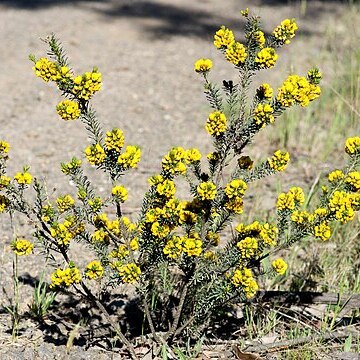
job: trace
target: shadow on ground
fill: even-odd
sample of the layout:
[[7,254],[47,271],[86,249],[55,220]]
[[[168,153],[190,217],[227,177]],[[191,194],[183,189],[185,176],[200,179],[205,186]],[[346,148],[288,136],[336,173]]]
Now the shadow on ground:
[[[30,10],[37,10],[53,6],[62,6],[66,7],[75,6],[101,14],[107,18],[120,19],[135,19],[140,20],[135,25],[143,31],[147,36],[154,37],[164,37],[181,36],[205,38],[212,34],[223,24],[237,32],[244,28],[244,20],[239,13],[243,6],[235,1],[229,1],[224,10],[233,13],[232,17],[224,17],[220,15],[216,9],[212,9],[211,5],[211,1],[205,0],[201,3],[193,7],[169,2],[162,2],[146,0],[63,0],[0,0],[0,6]],[[331,7],[322,6],[326,3],[349,3],[350,0],[343,1],[333,0],[319,0],[315,1],[307,0],[308,11],[306,12],[305,17],[310,16],[313,21],[318,18],[323,16],[327,16],[327,12],[331,11]],[[301,0],[259,0],[255,2],[256,6],[295,6],[300,4]],[[311,29],[299,31],[301,35],[310,35],[317,27]],[[238,9],[239,11],[232,11],[232,9]]]

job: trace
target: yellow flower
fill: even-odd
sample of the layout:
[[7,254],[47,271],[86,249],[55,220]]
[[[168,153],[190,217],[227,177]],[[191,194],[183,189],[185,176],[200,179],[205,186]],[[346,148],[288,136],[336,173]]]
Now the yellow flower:
[[215,111],[209,115],[209,117],[206,123],[206,127],[207,132],[211,135],[217,136],[225,132],[226,131],[226,127],[227,121],[225,114],[219,111]]
[[350,155],[360,154],[360,137],[351,137],[347,139],[345,143],[345,152]]
[[26,171],[24,172],[18,172],[14,177],[15,181],[19,184],[23,185],[27,185],[31,184],[32,180],[32,175]]
[[345,179],[345,182],[351,186],[351,190],[354,191],[359,191],[360,189],[360,172],[356,171],[353,171],[348,173]]
[[194,70],[199,73],[205,73],[209,71],[213,66],[212,60],[203,58],[198,60],[197,60],[194,65]]
[[228,210],[233,212],[237,214],[242,214],[243,212],[243,199],[240,197],[234,197],[230,199],[225,203],[225,208]]
[[227,47],[235,41],[234,36],[232,31],[224,26],[221,26],[219,30],[215,33],[214,38],[214,44],[218,49]]
[[50,287],[51,289],[55,289],[61,287],[68,287],[73,284],[82,282],[81,281],[81,275],[79,269],[74,266],[70,266],[70,267],[63,269],[59,268],[54,271],[51,276],[51,282]]
[[257,90],[257,96],[258,96],[260,100],[271,100],[273,96],[273,90],[268,83],[263,83]]
[[243,180],[239,179],[234,179],[229,183],[227,184],[225,189],[225,193],[229,199],[233,198],[234,197],[242,197],[247,189],[247,185]]
[[242,286],[244,292],[247,298],[252,298],[250,297],[256,296],[255,295],[259,288],[257,283],[256,282],[253,278],[251,270],[246,268],[238,268],[240,269],[236,269],[231,279],[232,284],[236,287]]
[[304,107],[308,105],[312,101],[319,97],[321,93],[321,90],[319,86],[313,83],[310,83],[305,77],[301,77],[297,75],[290,75],[284,82],[282,86],[278,90],[277,100],[282,106],[287,107],[291,106],[294,102],[299,104]]
[[262,126],[260,127],[265,127],[265,125],[270,123],[274,123],[275,119],[274,115],[274,110],[271,105],[267,104],[263,104],[259,103],[256,107],[254,111],[254,119],[257,125]]
[[344,178],[345,174],[340,170],[335,170],[330,173],[329,173],[328,177],[328,181],[331,182],[336,182]]
[[141,269],[134,263],[129,263],[121,266],[118,270],[120,276],[123,282],[128,283],[133,283],[137,281],[141,274]]
[[118,201],[122,203],[126,201],[128,198],[128,192],[125,187],[121,185],[117,185],[112,188],[112,196],[118,200]]
[[256,238],[252,237],[246,237],[246,238],[242,240],[237,243],[237,246],[240,251],[242,257],[245,258],[250,258],[257,254],[258,248],[258,242]]
[[328,240],[330,238],[331,234],[331,229],[329,225],[325,222],[323,222],[316,226],[314,226],[314,235],[324,241]]
[[263,47],[265,44],[265,37],[264,32],[263,32],[259,30],[259,31],[254,32],[254,34],[253,35],[256,42],[260,48],[264,48]]
[[71,197],[72,196],[68,194],[66,195],[65,195],[56,199],[56,203],[58,207],[60,212],[64,212],[69,209],[75,204],[75,200]]
[[182,175],[186,173],[186,166],[184,162],[182,161],[186,161],[186,151],[181,147],[173,147],[168,153],[162,160],[162,167],[164,171],[168,173],[173,175],[178,174],[182,174]]
[[175,195],[176,191],[176,187],[174,182],[172,180],[166,179],[161,183],[160,183],[156,186],[156,190],[159,195],[162,195],[168,198],[170,198]]
[[273,36],[281,43],[285,44],[289,44],[290,43],[290,39],[292,39],[295,35],[296,30],[298,30],[298,27],[295,21],[295,19],[286,19],[281,22],[281,24],[276,27],[273,31]]
[[32,68],[37,76],[41,78],[45,81],[48,82],[49,80],[54,81],[61,79],[61,72],[59,72],[59,68],[58,67],[54,62],[50,61],[46,58],[40,58],[37,62],[36,60],[35,66]]
[[280,194],[279,195],[276,204],[276,208],[279,210],[284,210],[288,209],[293,210],[295,207],[294,195],[287,193],[282,193]]
[[111,131],[112,132],[108,131],[106,133],[105,144],[108,150],[109,149],[113,149],[119,153],[124,145],[125,138],[124,137],[123,131],[117,128],[116,128]]
[[200,256],[202,252],[202,242],[199,235],[200,234],[194,233],[188,237],[184,237],[183,240],[182,248],[185,253],[189,256]]
[[209,181],[207,182],[203,182],[199,184],[197,188],[197,192],[199,196],[202,200],[214,200],[216,196],[217,193],[216,186],[215,184]]
[[267,47],[260,50],[257,55],[254,62],[258,64],[260,68],[272,68],[275,64],[278,58],[278,56],[275,51],[275,49]]
[[50,229],[51,236],[56,240],[58,244],[64,246],[68,246],[71,240],[74,236],[75,235],[71,230],[70,232],[69,227],[62,223],[55,223]]
[[277,150],[271,158],[268,158],[268,164],[270,168],[276,171],[284,171],[287,166],[290,160],[290,156],[288,152],[279,150]]
[[69,100],[65,100],[61,102],[56,106],[56,108],[57,112],[62,119],[67,120],[74,120],[80,117],[80,110],[77,102]]
[[163,250],[163,253],[172,259],[176,259],[180,257],[183,251],[183,248],[184,240],[182,237],[173,235],[167,242]]
[[102,82],[101,72],[100,74],[96,68],[91,72],[85,72],[83,75],[75,77],[74,82],[74,86],[71,92],[79,99],[88,100],[93,94],[101,89],[101,80]]
[[17,239],[11,243],[11,247],[15,254],[19,256],[28,255],[32,253],[33,251],[34,245],[29,241],[25,239]]
[[191,149],[186,150],[185,159],[187,163],[192,163],[200,161],[202,155],[201,154],[199,150],[195,148],[191,148]]
[[125,148],[125,152],[118,156],[118,163],[122,165],[125,169],[130,168],[136,168],[139,161],[140,161],[141,157],[141,151],[139,147],[130,145]]
[[247,56],[246,49],[244,45],[238,42],[234,42],[227,47],[226,52],[226,56],[227,60],[236,66],[240,66],[244,63]]
[[276,272],[281,275],[285,274],[286,271],[288,267],[287,263],[281,258],[278,258],[272,262],[272,265]]
[[101,261],[94,260],[87,265],[85,272],[85,276],[90,279],[94,280],[99,279],[103,276],[104,272],[104,270],[100,262]]
[[106,154],[104,150],[101,145],[97,143],[86,148],[85,150],[85,154],[88,161],[91,165],[99,165],[103,163],[106,157]]
[[10,148],[10,146],[8,142],[1,140],[0,143],[0,153],[8,153]]
[[266,244],[270,246],[275,246],[277,242],[278,241],[276,241],[279,230],[278,229],[275,225],[267,223],[263,223],[265,224],[261,225],[261,229],[259,234],[262,239],[264,242]]

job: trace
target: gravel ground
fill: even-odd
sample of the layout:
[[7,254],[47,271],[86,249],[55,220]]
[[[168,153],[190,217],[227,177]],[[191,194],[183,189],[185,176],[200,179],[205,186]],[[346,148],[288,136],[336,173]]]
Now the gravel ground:
[[[0,101],[0,137],[11,144],[9,173],[13,174],[26,164],[30,164],[32,175],[47,179],[49,193],[54,188],[60,193],[70,189],[57,164],[67,161],[74,155],[80,156],[87,142],[81,122],[64,122],[58,119],[54,109],[60,97],[55,88],[35,77],[26,56],[32,52],[38,57],[45,55],[46,47],[39,39],[53,33],[62,40],[76,72],[80,73],[98,66],[103,75],[103,90],[95,96],[94,103],[99,117],[107,130],[115,126],[124,129],[127,144],[137,144],[142,147],[143,157],[138,170],[124,178],[123,183],[128,187],[130,194],[127,211],[131,212],[139,207],[141,196],[147,187],[146,178],[159,171],[161,158],[172,146],[197,147],[205,153],[211,149],[211,141],[202,128],[209,109],[202,94],[202,83],[193,71],[193,62],[200,57],[211,57],[215,62],[214,78],[220,80],[234,77],[234,73],[212,46],[212,35],[220,25],[225,24],[241,35],[243,23],[239,11],[248,6],[263,18],[265,29],[270,32],[284,17],[296,17],[300,28],[298,37],[280,58],[276,74],[270,72],[265,76],[276,88],[291,68],[302,71],[319,62],[326,65],[329,60],[324,51],[328,45],[330,32],[341,38],[349,28],[341,19],[346,7],[336,2],[310,1],[304,15],[299,2],[269,0],[257,1],[175,0],[139,1],[135,0],[83,1],[21,0],[8,1],[0,0],[0,56],[3,69],[0,73],[1,96]],[[9,317],[6,313],[0,315],[0,359],[95,359],[120,358],[97,349],[85,350],[75,345],[68,355],[64,346],[57,346],[51,342],[28,320],[23,325],[24,331],[15,345],[9,334]],[[3,229],[0,256],[0,287],[11,293],[11,253],[8,247],[11,235],[8,220],[1,219]],[[43,261],[40,255],[34,255],[22,260],[20,275],[29,278],[39,276]],[[24,284],[22,288],[22,306],[25,311],[32,286]],[[25,235],[26,223],[19,219],[15,230],[18,235]],[[105,178],[96,178],[100,193],[108,190]],[[1,306],[7,304],[5,293],[0,296]],[[336,71],[328,65],[330,75]]]

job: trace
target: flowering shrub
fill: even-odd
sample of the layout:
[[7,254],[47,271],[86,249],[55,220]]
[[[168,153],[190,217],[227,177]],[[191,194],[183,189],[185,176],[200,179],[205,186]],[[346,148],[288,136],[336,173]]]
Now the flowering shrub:
[[[329,239],[335,222],[345,223],[353,219],[360,206],[360,137],[349,138],[345,145],[349,164],[342,170],[334,170],[329,176],[316,208],[311,211],[304,209],[305,195],[302,189],[294,186],[279,195],[276,203],[277,215],[275,222],[257,221],[247,224],[240,222],[238,215],[243,213],[247,190],[256,181],[286,169],[291,157],[283,148],[257,164],[242,153],[258,132],[276,122],[279,116],[291,106],[307,106],[319,97],[321,74],[318,69],[310,69],[306,76],[290,75],[276,91],[267,83],[261,84],[253,96],[248,88],[257,72],[275,67],[278,56],[276,50],[291,41],[297,30],[295,19],[285,19],[269,36],[263,33],[259,19],[244,11],[242,15],[246,18],[245,43],[237,42],[231,29],[221,26],[214,36],[214,45],[239,72],[240,82],[224,81],[221,88],[209,80],[214,63],[209,59],[198,59],[193,68],[203,79],[205,94],[212,108],[203,126],[213,140],[214,151],[204,157],[198,149],[174,147],[163,157],[159,171],[149,179],[149,188],[144,196],[141,210],[135,223],[122,214],[122,204],[128,200],[128,191],[119,180],[141,160],[141,149],[135,145],[127,145],[123,131],[119,128],[103,131],[90,102],[92,96],[101,89],[102,76],[97,68],[78,76],[74,73],[57,39],[53,36],[48,38],[50,59],[30,56],[35,74],[46,82],[53,82],[65,98],[55,108],[63,120],[81,120],[84,124],[92,143],[84,151],[84,157],[90,165],[107,174],[111,183],[107,196],[101,199],[85,172],[82,160],[75,157],[61,165],[61,170],[77,188],[76,198],[66,193],[54,200],[49,198],[42,183],[32,177],[26,167],[12,178],[6,175],[9,144],[0,140],[0,212],[23,212],[35,225],[36,248],[41,247],[49,254],[59,253],[62,257],[51,275],[51,288],[58,291],[71,287],[100,310],[135,359],[136,355],[132,344],[106,310],[103,298],[96,294],[109,292],[114,287],[125,284],[135,287],[138,305],[145,315],[147,331],[151,332],[155,341],[164,344],[189,336],[199,336],[214,319],[214,314],[225,307],[254,297],[259,289],[258,278],[285,273],[288,267],[285,261],[277,256],[277,252],[309,236],[325,241]],[[84,268],[79,268],[70,257],[69,249],[75,240],[85,243],[93,260]],[[33,244],[23,239],[16,239],[11,246],[17,255],[27,255],[33,251]],[[188,182],[190,198],[184,200],[176,197],[177,183],[182,178]],[[35,204],[28,203],[23,196],[32,183],[36,194]],[[272,259],[271,266],[261,265],[266,258]],[[225,167],[233,163],[230,174],[225,174]],[[101,292],[95,292],[92,287],[101,286]],[[236,221],[235,232],[229,232]]]

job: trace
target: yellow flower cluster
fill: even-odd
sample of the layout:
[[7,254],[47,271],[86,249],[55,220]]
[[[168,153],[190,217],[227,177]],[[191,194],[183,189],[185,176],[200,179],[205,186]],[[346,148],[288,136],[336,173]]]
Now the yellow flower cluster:
[[4,175],[0,175],[0,189],[4,187],[7,187],[10,183],[11,179],[8,177]]
[[353,171],[348,173],[345,179],[345,183],[349,184],[351,188],[352,191],[356,191],[355,192],[360,190],[360,172],[356,171]]
[[276,53],[275,49],[268,47],[261,49],[257,54],[255,59],[255,63],[257,63],[260,68],[267,69],[274,67],[275,64],[278,58],[278,56]]
[[32,180],[32,175],[26,171],[22,172],[19,172],[15,174],[14,179],[17,183],[23,185],[27,185],[31,184]]
[[287,263],[281,258],[278,258],[272,262],[272,265],[274,269],[277,273],[281,275],[285,274],[286,271],[288,267]]
[[121,278],[121,279],[124,283],[128,283],[131,284],[137,281],[139,278],[141,274],[141,269],[134,263],[128,263],[121,266],[117,269]]
[[180,257],[184,253],[189,256],[200,256],[202,252],[202,242],[198,233],[193,233],[188,236],[179,236],[173,235],[167,242],[163,250],[164,254],[168,256],[168,257],[172,259],[176,259]]
[[33,251],[34,245],[29,241],[25,239],[17,239],[11,243],[11,247],[15,254],[19,256],[28,255],[32,253]]
[[254,111],[254,119],[257,125],[261,127],[266,127],[264,126],[270,123],[274,123],[275,119],[274,115],[274,111],[273,107],[269,104],[265,104],[259,103],[256,107]]
[[100,74],[96,68],[91,72],[86,72],[82,75],[76,76],[73,81],[74,81],[74,86],[72,92],[76,98],[85,100],[89,100],[89,99],[93,94],[101,89],[101,80],[102,82],[101,72]]
[[267,223],[260,224],[258,221],[256,221],[248,225],[245,225],[241,223],[236,227],[236,230],[239,234],[239,239],[244,239],[248,237],[259,239],[269,246],[275,246],[277,242],[278,229],[275,225]]
[[203,200],[210,200],[210,201],[215,199],[217,192],[216,186],[213,182],[207,181],[208,182],[203,182],[198,185],[197,188],[197,193],[200,199]]
[[226,56],[227,60],[236,66],[238,66],[242,65],[245,61],[247,56],[246,49],[244,45],[238,42],[234,41],[233,43],[229,44],[226,50]]
[[263,31],[257,30],[259,31],[254,32],[253,36],[257,44],[260,48],[263,48],[265,44],[265,36]]
[[91,165],[99,165],[103,163],[105,161],[106,155],[105,151],[102,146],[98,143],[85,148],[85,155],[88,161]]
[[281,24],[276,27],[273,31],[273,35],[277,41],[278,40],[281,43],[285,44],[289,44],[291,39],[295,36],[295,32],[299,29],[295,21],[295,19],[286,19],[281,22]]
[[62,246],[68,246],[70,242],[75,236],[84,231],[84,224],[80,222],[77,218],[73,216],[68,216],[63,223],[54,223],[50,229],[51,236],[55,239],[58,244]]
[[136,168],[141,158],[141,151],[139,147],[137,146],[130,145],[125,148],[125,152],[118,156],[118,163],[122,165],[124,169],[135,168]]
[[214,38],[214,44],[217,49],[226,48],[230,45],[235,41],[234,35],[232,31],[224,26],[221,26],[219,30],[215,33]]
[[194,148],[189,148],[191,149],[186,150],[185,159],[187,163],[194,163],[199,162],[202,156],[200,151],[198,149]]
[[305,196],[303,190],[299,187],[291,187],[289,191],[287,193],[283,193],[279,194],[277,201],[276,206],[278,210],[286,210],[284,209],[294,210],[296,206],[302,206],[305,200]]
[[[305,224],[313,222],[315,218],[314,214],[312,214],[305,210],[301,211],[300,210],[296,210],[292,212],[291,216],[291,220],[294,222],[298,224]],[[294,208],[296,206],[292,203],[291,202],[292,198],[291,197],[287,197],[287,198],[282,195],[281,200],[279,195],[278,202],[281,207],[280,202],[283,201],[284,208],[289,208],[289,206]]]
[[284,171],[288,164],[290,160],[290,156],[288,152],[279,150],[277,150],[272,157],[267,159],[268,164],[270,168],[276,171]]
[[60,212],[64,212],[71,208],[75,203],[75,201],[72,197],[71,195],[67,194],[66,195],[59,197],[56,199],[56,203]]
[[[94,213],[100,211],[103,204],[103,202],[101,198],[99,197],[95,197],[93,198],[88,200],[88,204]],[[86,197],[86,193],[85,192],[85,196],[84,199]]]
[[1,140],[0,143],[0,153],[4,153],[4,154],[9,152],[10,147],[9,143],[3,140]]
[[210,59],[202,58],[195,62],[194,67],[195,72],[202,73],[207,73],[213,66],[213,64],[211,60]]
[[328,181],[331,182],[337,182],[345,177],[345,174],[341,171],[343,170],[335,170],[328,174]]
[[167,179],[163,179],[162,182],[158,183],[156,187],[156,189],[157,193],[161,196],[165,196],[167,198],[171,198],[175,195],[176,191],[176,187],[174,181]]
[[258,96],[260,100],[271,100],[273,96],[273,90],[268,83],[263,83],[257,90],[257,96]]
[[205,126],[206,130],[209,134],[214,136],[218,136],[225,132],[226,130],[227,120],[225,114],[219,111],[214,111],[216,112],[211,113],[208,118]]
[[360,154],[360,137],[351,137],[347,139],[345,143],[345,152],[351,156]]
[[165,172],[173,175],[178,174],[182,174],[182,175],[186,173],[186,167],[185,163],[186,157],[186,151],[181,147],[175,147],[169,151],[167,155],[166,154],[162,160],[162,167]]
[[80,117],[80,111],[78,103],[75,101],[67,100],[63,100],[65,101],[61,101],[56,107],[56,110],[60,117],[65,120],[74,120]]
[[37,76],[41,78],[45,81],[48,82],[49,80],[53,81],[57,81],[61,79],[63,77],[68,76],[69,72],[69,69],[65,66],[60,68],[57,64],[51,61],[46,58],[40,58],[37,62],[36,60],[35,66],[32,68]]
[[336,219],[343,223],[345,223],[353,219],[355,215],[355,211],[360,210],[360,194],[348,193],[344,191],[335,191],[329,200],[329,208],[333,215],[334,214]]
[[242,258],[247,259],[251,258],[258,254],[258,248],[259,248],[257,239],[253,237],[245,237],[247,238],[241,240],[237,242],[237,246],[240,252]]
[[73,266],[63,269],[59,268],[55,270],[56,271],[52,273],[51,278],[51,282],[50,287],[51,289],[55,289],[61,287],[69,287],[70,285],[80,283],[82,279],[81,276],[79,269]]
[[331,229],[327,222],[323,222],[318,225],[315,225],[314,228],[314,233],[315,237],[319,238],[324,241],[328,240],[330,238],[331,234]]
[[244,194],[247,189],[247,185],[246,184],[243,180],[239,179],[235,179],[226,185],[226,186],[224,191],[227,199],[226,198],[225,207],[230,211],[232,211],[237,214],[241,214],[243,211],[243,200],[242,198]]
[[284,82],[282,86],[278,90],[277,100],[280,105],[285,107],[289,107],[295,103],[299,104],[304,107],[308,105],[312,101],[319,97],[321,93],[321,90],[319,86],[315,84],[309,82],[305,77],[301,77],[297,75],[290,75]]
[[101,261],[95,260],[94,260],[87,265],[85,272],[85,276],[90,279],[92,280],[96,280],[99,279],[103,277],[104,271],[103,267],[100,262]]
[[122,148],[124,145],[125,139],[124,134],[122,130],[117,128],[115,128],[111,131],[106,131],[105,144],[108,150],[112,149],[120,153]]
[[240,269],[236,269],[231,279],[232,284],[236,287],[237,287],[241,286],[247,298],[251,298],[255,295],[259,288],[257,283],[253,277],[251,270],[246,268],[238,268]]
[[239,197],[243,196],[245,192],[247,189],[247,185],[243,180],[239,179],[235,179],[226,185],[225,192],[228,198]]
[[112,196],[118,201],[122,203],[126,201],[128,198],[128,193],[127,189],[123,186],[121,185],[117,185],[112,188]]

